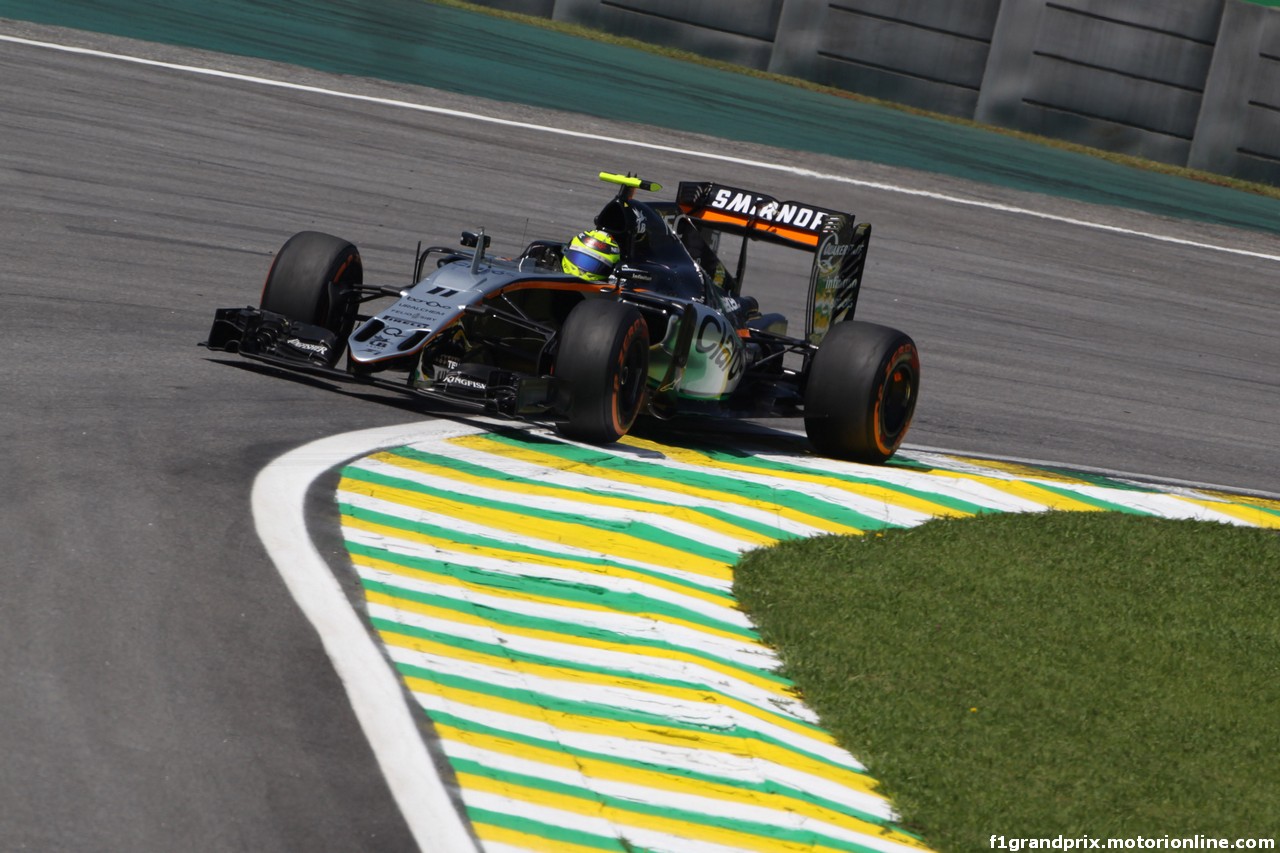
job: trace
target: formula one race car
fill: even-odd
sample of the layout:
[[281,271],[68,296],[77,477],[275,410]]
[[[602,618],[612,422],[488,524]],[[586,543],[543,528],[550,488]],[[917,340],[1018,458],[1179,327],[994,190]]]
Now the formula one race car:
[[[258,308],[218,309],[205,346],[276,365],[389,388],[514,418],[552,421],[564,436],[591,443],[612,443],[627,433],[638,416],[803,417],[810,442],[823,455],[881,463],[898,450],[911,422],[919,388],[919,356],[911,338],[892,328],[853,320],[871,229],[849,214],[709,182],[681,182],[674,201],[639,201],[636,191],[660,192],[661,186],[631,175],[600,174],[620,188],[595,219],[595,228],[570,242],[536,239],[515,258],[491,257],[485,232],[463,232],[460,247],[419,248],[411,287],[364,284],[360,254],[350,242],[318,232],[301,232],[284,243],[268,273]],[[783,315],[760,312],[757,300],[740,293],[749,245],[758,240],[809,252],[808,307],[803,337],[789,336]],[[741,240],[732,269],[720,259],[722,236]],[[370,314],[361,313],[362,304],[390,297],[395,303]]]

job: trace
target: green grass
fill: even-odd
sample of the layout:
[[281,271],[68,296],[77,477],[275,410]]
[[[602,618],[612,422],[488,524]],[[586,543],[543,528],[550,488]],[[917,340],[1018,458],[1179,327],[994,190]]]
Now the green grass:
[[990,836],[1280,836],[1280,536],[1277,532],[1104,513],[1052,513],[935,521],[913,529],[855,538],[827,537],[791,543],[749,554],[737,570],[736,593],[822,721],[881,781],[910,828],[943,853],[988,850]]
[[[1280,200],[1280,187],[1237,179],[1230,176],[1188,168],[992,125],[864,96],[850,91],[805,80],[737,65],[679,49],[642,41],[575,24],[492,8],[463,0],[426,0],[437,5],[474,12],[595,41],[641,51],[722,71],[763,79],[833,96],[878,105],[937,120],[980,129],[1039,145],[1084,155],[1124,166],[1230,188]],[[1265,5],[1280,4],[1280,0],[1251,0]]]

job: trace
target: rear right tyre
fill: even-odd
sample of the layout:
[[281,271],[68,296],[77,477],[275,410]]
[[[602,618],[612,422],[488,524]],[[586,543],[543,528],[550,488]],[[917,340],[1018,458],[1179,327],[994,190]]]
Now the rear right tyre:
[[910,337],[894,328],[860,321],[845,321],[831,327],[810,364],[805,393],[805,429],[815,449],[823,455],[878,465],[889,459],[899,448],[911,423],[919,389],[920,366],[918,350]]

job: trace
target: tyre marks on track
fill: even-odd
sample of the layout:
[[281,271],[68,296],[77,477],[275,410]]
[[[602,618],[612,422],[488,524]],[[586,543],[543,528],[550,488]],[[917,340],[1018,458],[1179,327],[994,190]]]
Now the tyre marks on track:
[[896,823],[897,816],[861,764],[834,741],[778,670],[778,659],[760,640],[732,595],[733,566],[742,552],[784,539],[915,525],[934,517],[1047,510],[1114,511],[1280,527],[1280,503],[1190,490],[1174,491],[936,453],[904,452],[891,465],[875,468],[816,458],[789,441],[727,451],[629,438],[609,449],[574,445],[545,432],[437,425],[429,438],[364,456],[343,468],[337,496],[348,553],[362,585],[368,618],[403,684],[432,722],[458,782],[467,817],[484,850],[825,851],[906,850],[924,846]]

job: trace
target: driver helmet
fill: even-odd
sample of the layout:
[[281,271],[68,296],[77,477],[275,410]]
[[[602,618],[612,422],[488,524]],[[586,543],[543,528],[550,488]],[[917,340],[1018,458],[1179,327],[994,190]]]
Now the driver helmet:
[[562,258],[562,270],[568,274],[590,281],[604,280],[613,272],[614,266],[620,261],[620,249],[617,240],[604,230],[589,230],[576,235],[564,250]]

